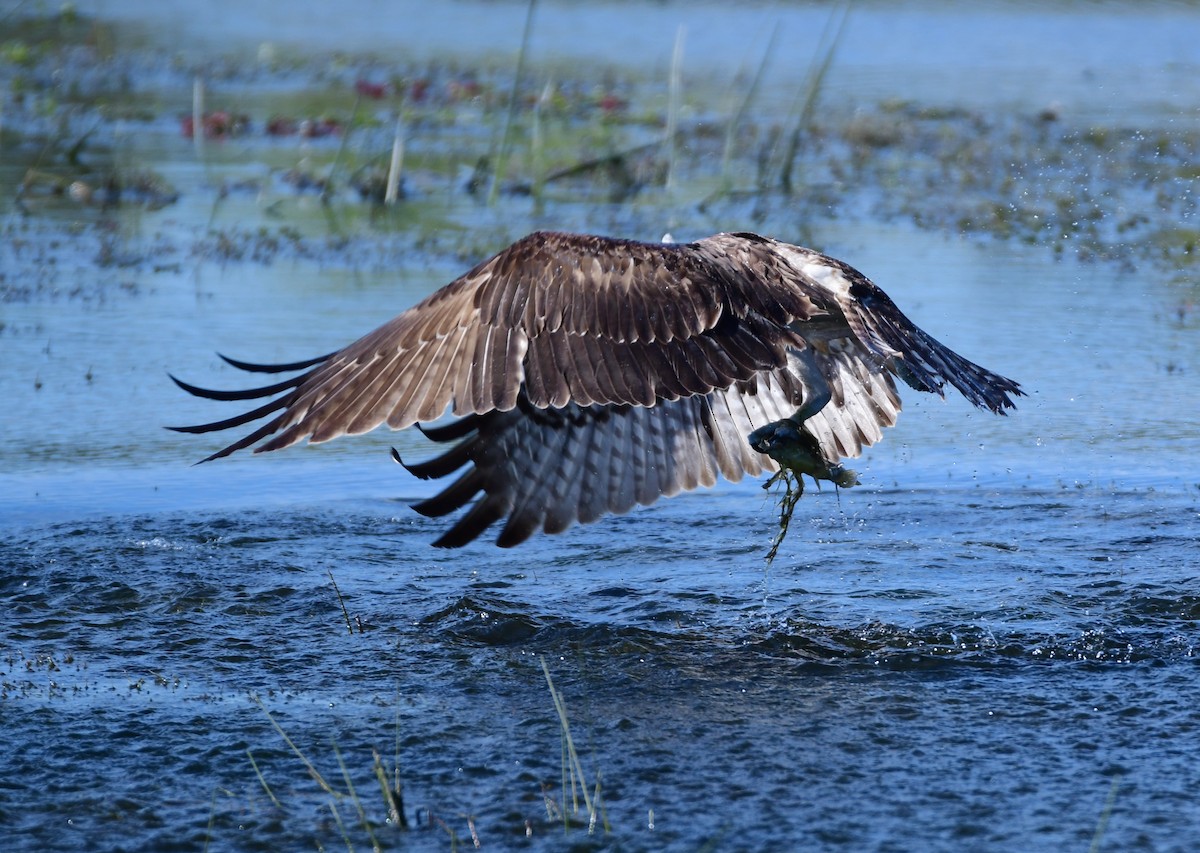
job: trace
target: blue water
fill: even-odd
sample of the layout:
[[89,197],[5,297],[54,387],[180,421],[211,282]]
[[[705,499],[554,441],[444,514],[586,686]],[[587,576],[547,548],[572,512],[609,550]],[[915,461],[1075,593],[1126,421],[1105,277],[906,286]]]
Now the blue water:
[[[866,270],[924,328],[968,356],[1023,383],[1029,395],[1008,419],[908,392],[900,424],[855,464],[862,487],[806,493],[774,565],[762,561],[776,528],[775,504],[755,483],[725,484],[503,552],[484,541],[451,553],[427,546],[445,527],[407,508],[433,490],[387,460],[389,445],[416,459],[430,448],[418,434],[381,434],[192,467],[220,442],[162,430],[228,413],[178,392],[165,374],[223,387],[237,380],[212,351],[269,363],[324,353],[364,333],[466,268],[466,260],[388,255],[386,232],[346,255],[235,263],[187,250],[211,225],[274,223],[245,198],[214,206],[212,182],[184,161],[159,164],[186,193],[173,208],[118,218],[129,246],[174,245],[159,261],[103,267],[94,262],[111,222],[87,215],[22,216],[4,207],[5,236],[28,242],[2,249],[6,277],[46,285],[39,296],[0,305],[0,713],[0,823],[7,850],[274,850],[370,848],[372,834],[384,849],[480,849],[763,850],[1192,850],[1200,833],[1200,672],[1200,464],[1200,338],[1188,272],[1056,260],[1047,247],[923,232],[904,222],[809,222],[810,241]],[[538,227],[549,216],[651,239],[667,220],[682,239],[747,223],[718,222],[668,198],[634,210],[564,205],[539,216],[518,203],[493,213],[465,203],[467,224]],[[1178,40],[1194,12],[1157,7],[1129,58],[1131,80],[1174,78],[1197,60]],[[600,790],[595,829],[565,766],[562,727],[542,665],[561,694],[589,796]],[[1131,20],[1122,6],[1066,7],[1051,18],[1120,43],[1112,22]],[[1161,116],[1176,93],[1132,88],[1114,96],[1114,112]],[[903,88],[913,70],[936,102],[936,77],[907,54],[873,80]],[[377,753],[390,787],[399,780],[408,830],[392,824],[373,767]],[[976,20],[935,6],[917,16],[981,39]],[[1026,61],[985,63],[1019,99]],[[1080,38],[1046,79],[1075,79],[1074,55],[1101,48]],[[983,17],[1039,24],[1041,7],[1003,6]],[[901,13],[858,8],[853,25],[874,33]],[[1100,89],[1089,89],[1088,109],[1104,115]],[[281,730],[333,791],[323,790]],[[969,81],[958,77],[944,97],[956,100]]]
[[[1198,61],[1194,36],[1200,13],[1189,4],[1144,2],[1103,4],[1003,2],[965,3],[926,0],[922,2],[854,3],[824,85],[835,99],[869,102],[909,98],[941,104],[1024,110],[1054,106],[1082,120],[1106,120],[1121,110],[1132,120],[1147,118],[1194,124]],[[761,101],[782,115],[791,104],[821,45],[831,39],[830,17],[843,4],[609,3],[538,2],[528,51],[542,67],[576,68],[582,63],[602,69],[636,69],[666,81],[676,39],[682,34],[682,69],[688,81],[728,84],[732,75],[753,76],[772,37],[776,40]],[[493,64],[509,65],[521,43],[527,3],[456,0],[448,4],[367,0],[307,5],[283,17],[271,0],[222,0],[204,5],[204,14],[186,14],[152,0],[81,0],[76,7],[146,29],[184,54],[206,56],[240,46],[285,59],[294,51],[367,51],[401,63],[466,55]]]
[[[561,775],[559,727],[539,663],[544,656],[568,706],[585,773],[600,777],[610,832],[593,843],[651,849],[810,847],[852,849],[1075,848],[1088,844],[1115,790],[1106,835],[1113,849],[1186,849],[1196,828],[1196,572],[1197,500],[1173,494],[1009,488],[884,490],[797,519],[785,558],[766,571],[760,560],[770,527],[748,491],[689,496],[513,554],[481,546],[448,555],[425,547],[437,526],[383,500],[299,501],[286,509],[139,513],[30,526],[4,545],[6,788],[3,820],[33,847],[115,849],[135,837],[145,849],[290,848],[340,843],[323,794],[250,697],[258,696],[293,740],[340,789],[337,749],[375,820],[385,814],[370,769],[373,749],[398,762],[413,831],[378,828],[390,846],[448,847],[440,818],[465,839],[470,814],[486,847],[556,849],[585,839],[578,827],[567,839],[546,816],[542,786],[555,798]],[[283,807],[270,804],[249,763],[248,748]],[[335,580],[356,633],[349,634],[330,580]]]

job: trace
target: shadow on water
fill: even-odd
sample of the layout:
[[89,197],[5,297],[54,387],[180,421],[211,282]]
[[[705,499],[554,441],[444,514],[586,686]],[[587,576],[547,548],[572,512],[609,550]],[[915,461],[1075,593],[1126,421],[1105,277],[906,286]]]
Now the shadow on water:
[[[1194,803],[1200,502],[1195,265],[1194,122],[1178,110],[1196,99],[1195,10],[1175,5],[1135,12],[1119,7],[855,8],[797,150],[795,191],[782,192],[775,169],[811,59],[806,42],[829,20],[830,8],[763,9],[538,5],[528,76],[518,89],[514,153],[494,206],[484,197],[513,86],[511,57],[471,49],[524,19],[525,4],[464,4],[483,24],[454,32],[413,9],[407,26],[350,9],[262,28],[259,3],[189,17],[130,2],[107,21],[64,15],[31,24],[0,12],[0,215],[0,419],[0,722],[0,824],[14,849],[297,849],[317,846],[526,849],[1084,849],[1187,849],[1200,828]],[[429,493],[386,460],[390,444],[415,459],[430,451],[419,434],[383,435],[190,468],[213,448],[160,429],[212,418],[204,402],[184,399],[166,377],[233,382],[212,349],[260,362],[295,360],[344,345],[520,234],[544,226],[653,238],[751,228],[819,246],[868,271],[917,322],[960,351],[1022,381],[1031,396],[1006,420],[909,394],[901,423],[860,462],[861,488],[806,494],[778,560],[764,567],[776,509],[755,483],[721,486],[504,552],[485,542],[451,553],[428,547],[444,528],[407,507]],[[667,64],[680,20],[689,24],[675,186],[666,189]],[[377,202],[399,120],[404,132],[403,194],[395,208]],[[577,44],[578,14],[593,22],[588,51],[614,42],[622,53],[563,64],[548,44]],[[206,84],[200,147],[187,129],[196,77]],[[325,53],[335,31],[351,46],[400,45],[384,54]],[[404,791],[401,829],[375,770]],[[591,835],[575,774],[602,805]],[[237,41],[217,51],[208,40],[215,20]],[[769,57],[753,27],[781,33]]]

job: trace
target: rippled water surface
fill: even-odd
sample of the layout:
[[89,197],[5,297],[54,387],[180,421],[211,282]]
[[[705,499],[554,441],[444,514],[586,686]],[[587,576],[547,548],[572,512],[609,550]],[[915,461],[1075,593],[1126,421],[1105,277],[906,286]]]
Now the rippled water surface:
[[[342,788],[337,753],[377,819],[384,813],[370,769],[372,750],[399,761],[406,802],[425,847],[448,846],[442,820],[465,838],[470,814],[486,848],[558,849],[570,843],[546,816],[562,777],[560,730],[539,661],[544,657],[565,699],[585,772],[600,780],[610,833],[595,843],[688,850],[710,840],[737,850],[800,846],[909,849],[914,838],[931,847],[1085,846],[1108,807],[1114,848],[1171,848],[1195,830],[1197,506],[1192,496],[1085,489],[1008,488],[883,490],[837,506],[829,499],[793,533],[793,554],[765,572],[760,555],[769,531],[750,491],[692,496],[514,554],[481,548],[445,555],[426,548],[435,526],[386,501],[320,501],[271,510],[138,513],[30,526],[4,544],[6,823],[35,844],[53,848],[73,839],[107,850],[133,837],[149,848],[188,848],[210,838],[224,846],[276,848],[340,843],[324,795],[286,746],[254,696],[326,776]],[[247,749],[283,806],[274,806],[256,779]],[[332,584],[335,579],[354,633],[348,631]]]
[[[191,468],[218,443],[160,429],[229,414],[218,405],[186,398],[165,375],[221,386],[236,381],[211,351],[267,362],[326,353],[370,329],[465,268],[441,259],[360,267],[292,259],[265,266],[185,256],[161,268],[96,269],[93,231],[78,228],[78,268],[50,270],[24,257],[4,275],[79,280],[83,295],[3,304],[0,481],[0,828],[17,850],[278,850],[366,848],[447,850],[478,843],[483,850],[1191,850],[1200,836],[1200,560],[1200,341],[1189,272],[1055,259],[1045,246],[931,234],[903,222],[832,222],[806,237],[864,269],[923,327],[975,360],[1022,382],[1029,394],[1009,419],[908,392],[901,424],[856,464],[863,487],[806,494],[775,564],[763,566],[776,523],[774,503],[754,482],[726,484],[504,552],[483,541],[453,553],[428,547],[444,528],[407,507],[432,490],[387,461],[389,444],[416,458],[428,449],[419,434],[377,435]],[[1015,3],[996,15],[1050,29],[1078,22],[1148,80],[1195,78],[1197,48],[1170,35],[1195,22],[1186,8],[1155,9],[1142,41],[1120,37],[1121,7],[1075,7],[1050,17]],[[141,232],[177,240],[212,212],[201,195],[137,223]],[[1087,110],[1170,111],[1177,90],[1104,97],[1102,81],[1089,90]],[[927,98],[937,85],[929,67],[906,56],[872,85],[917,80]],[[920,15],[977,39],[979,22],[933,6]],[[680,239],[747,225],[691,213]],[[854,13],[868,43],[895,21],[868,8]],[[375,763],[389,788],[401,786],[405,829],[389,817]],[[1028,72],[1005,75],[1012,57],[988,66],[1015,99]],[[570,762],[547,670],[560,697],[578,762]],[[8,210],[5,222],[25,235],[47,226]],[[1066,59],[1048,76],[1089,88]],[[591,831],[578,772],[600,805]],[[848,67],[861,71],[861,43],[848,42]]]

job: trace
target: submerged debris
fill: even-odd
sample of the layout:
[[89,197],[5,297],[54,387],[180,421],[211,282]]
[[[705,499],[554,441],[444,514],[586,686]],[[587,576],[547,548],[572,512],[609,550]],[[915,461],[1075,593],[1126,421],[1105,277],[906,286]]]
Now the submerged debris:
[[125,172],[114,170],[100,176],[74,170],[68,174],[37,169],[28,169],[17,189],[15,201],[20,209],[30,213],[38,204],[52,200],[69,202],[81,206],[96,206],[106,210],[124,203],[141,206],[148,210],[158,210],[178,201],[179,193],[157,173],[147,170]]

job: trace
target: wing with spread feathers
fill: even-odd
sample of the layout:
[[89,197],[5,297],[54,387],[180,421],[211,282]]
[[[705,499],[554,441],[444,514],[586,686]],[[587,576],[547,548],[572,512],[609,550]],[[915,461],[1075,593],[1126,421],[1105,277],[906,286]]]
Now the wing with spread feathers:
[[416,508],[438,517],[474,504],[436,544],[465,545],[496,521],[506,520],[498,543],[513,546],[540,529],[551,533],[684,490],[774,469],[773,461],[748,447],[747,433],[792,413],[814,393],[797,367],[797,354],[809,349],[831,394],[830,403],[806,423],[831,459],[855,456],[893,424],[901,406],[891,377],[896,374],[918,389],[939,392],[947,381],[978,406],[1003,413],[1019,386],[962,358],[914,326],[881,290],[852,268],[826,256],[750,234],[721,234],[690,244],[655,244],[559,233],[536,233],[522,239],[363,338],[328,356],[281,366],[226,361],[254,372],[302,371],[290,379],[246,391],[215,391],[174,380],[192,395],[227,401],[274,398],[239,416],[177,430],[201,434],[267,421],[204,461],[254,445],[257,452],[366,432],[384,423],[395,429],[434,421],[450,410],[458,420],[425,431],[435,442],[458,442],[439,458],[406,467],[420,478],[440,477],[466,469],[453,484]]

